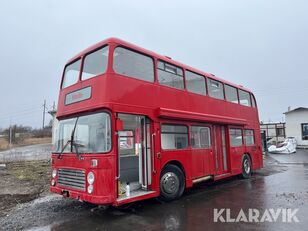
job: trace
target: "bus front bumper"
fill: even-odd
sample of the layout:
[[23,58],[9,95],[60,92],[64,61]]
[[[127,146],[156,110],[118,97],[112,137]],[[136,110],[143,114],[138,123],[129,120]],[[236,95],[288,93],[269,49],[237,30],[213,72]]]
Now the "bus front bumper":
[[93,204],[102,205],[109,205],[113,203],[114,201],[114,199],[112,197],[108,196],[100,196],[89,194],[85,192],[73,191],[75,190],[60,188],[56,186],[50,186],[50,192],[54,193],[59,194],[66,198],[76,199],[76,200],[88,202]]

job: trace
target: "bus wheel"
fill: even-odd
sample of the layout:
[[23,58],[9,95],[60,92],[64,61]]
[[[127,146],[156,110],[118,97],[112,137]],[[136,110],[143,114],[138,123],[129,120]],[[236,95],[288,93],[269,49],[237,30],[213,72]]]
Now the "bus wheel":
[[177,199],[182,196],[183,193],[185,188],[185,180],[184,175],[180,168],[174,165],[171,165],[171,164],[166,166],[163,170],[161,174],[160,183],[160,199],[164,201],[169,201]]
[[250,157],[246,154],[244,154],[242,160],[242,177],[245,179],[247,179],[251,177],[252,172],[251,161]]

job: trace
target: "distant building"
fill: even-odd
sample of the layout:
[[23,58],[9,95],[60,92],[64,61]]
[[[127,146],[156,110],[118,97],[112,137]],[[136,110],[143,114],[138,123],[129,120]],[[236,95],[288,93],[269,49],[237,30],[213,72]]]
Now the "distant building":
[[301,147],[308,147],[308,108],[303,107],[299,107],[292,110],[291,111],[290,107],[288,111],[283,114],[285,114],[286,128],[286,133],[287,137],[295,137],[298,146]]
[[58,132],[58,125],[59,121],[57,120],[56,115],[57,111],[55,110],[51,110],[53,111],[48,111],[48,112],[52,117],[52,143],[54,146],[55,142],[56,136]]
[[271,143],[275,144],[279,142],[284,140],[286,136],[285,135],[285,123],[269,123],[263,124],[265,123],[260,123],[260,126],[261,132],[265,132],[266,137],[266,141],[269,143]]

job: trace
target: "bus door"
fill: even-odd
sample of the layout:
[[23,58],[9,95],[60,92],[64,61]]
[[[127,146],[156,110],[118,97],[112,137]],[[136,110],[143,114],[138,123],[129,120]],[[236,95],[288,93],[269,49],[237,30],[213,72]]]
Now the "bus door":
[[150,121],[147,117],[143,116],[126,114],[118,114],[118,118],[122,121],[123,127],[121,131],[118,131],[118,196],[125,194],[126,185],[129,184],[131,192],[143,190],[148,190],[148,186],[150,185],[152,180],[151,175],[151,126]]
[[214,156],[213,154],[214,162],[214,174],[216,175],[223,174],[228,172],[228,158],[227,154],[226,137],[226,127],[222,125],[214,125],[213,128],[213,150]]
[[193,178],[197,178],[209,175],[211,174],[210,167],[212,162],[210,159],[212,153],[211,142],[211,130],[210,126],[198,126],[192,125],[190,128],[190,138],[191,144],[192,150],[191,148],[192,166],[192,176]]

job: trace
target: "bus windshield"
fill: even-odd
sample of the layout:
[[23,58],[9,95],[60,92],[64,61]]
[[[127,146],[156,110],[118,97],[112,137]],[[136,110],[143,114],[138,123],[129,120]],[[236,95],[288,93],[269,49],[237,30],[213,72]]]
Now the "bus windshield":
[[[110,116],[106,113],[103,112],[62,120],[59,121],[58,134],[55,141],[56,147],[55,146],[56,153],[68,153],[74,151],[76,152],[76,145],[78,148],[77,152],[82,153],[105,153],[110,151],[111,147],[111,135]],[[73,141],[71,141],[72,137],[71,137],[73,133]],[[75,126],[75,131],[73,131]],[[69,145],[66,144],[69,143]]]

